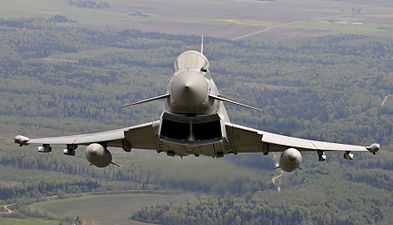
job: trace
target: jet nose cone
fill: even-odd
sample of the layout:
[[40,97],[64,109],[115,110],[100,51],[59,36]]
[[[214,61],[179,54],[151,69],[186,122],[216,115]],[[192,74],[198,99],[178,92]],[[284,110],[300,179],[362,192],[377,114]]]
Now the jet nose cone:
[[205,102],[208,97],[208,87],[207,83],[205,79],[201,74],[196,71],[185,71],[176,75],[173,79],[171,85],[171,93],[170,95],[173,101],[176,105],[185,106],[199,106]]

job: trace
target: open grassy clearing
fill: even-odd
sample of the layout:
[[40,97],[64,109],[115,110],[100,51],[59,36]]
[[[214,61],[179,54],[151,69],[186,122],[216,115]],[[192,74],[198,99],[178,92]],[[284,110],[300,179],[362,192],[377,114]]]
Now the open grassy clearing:
[[[224,159],[215,159],[207,157],[201,157],[197,158],[192,155],[183,158],[183,161],[178,157],[169,157],[162,153],[158,154],[153,151],[145,151],[141,150],[139,151],[132,151],[136,153],[129,153],[129,159],[133,160],[136,163],[145,166],[150,169],[157,172],[159,174],[171,177],[176,177],[180,180],[196,180],[209,182],[213,182],[222,179],[227,181],[247,177],[253,180],[262,180],[266,179],[267,183],[269,180],[268,174],[272,171],[262,171],[259,169],[253,169],[236,166]],[[261,160],[266,157],[260,155]],[[113,158],[117,158],[115,153]],[[237,158],[242,157],[240,154]],[[271,167],[274,168],[273,162]],[[124,157],[124,154],[120,154]]]
[[179,192],[174,191],[173,192],[139,193],[114,194],[96,195],[89,195],[77,198],[59,199],[41,202],[30,205],[31,209],[43,212],[47,212],[49,215],[60,219],[67,216],[75,217],[79,216],[95,224],[142,224],[136,221],[131,221],[127,218],[134,212],[143,207],[152,205],[153,204],[160,204],[173,202],[186,201],[197,197],[192,193]]
[[[312,29],[324,31],[327,33],[335,32],[333,33],[347,33],[366,34],[384,32],[384,30],[380,24],[374,24],[368,23],[366,24],[354,22],[350,22],[344,20],[340,21],[333,22],[323,21],[309,21],[299,22],[287,25],[284,27],[298,29],[298,28],[303,29]],[[384,25],[385,29],[389,28],[393,29],[393,25]]]
[[75,20],[82,24],[99,23],[118,21],[122,21],[126,19],[130,19],[127,14],[113,12],[105,10],[97,9],[80,8],[67,5],[67,1],[49,0],[34,0],[30,1],[24,0],[5,0],[0,2],[0,14],[2,18],[34,17],[37,16],[48,18],[57,15],[61,15],[65,16],[70,19]]
[[59,223],[59,221],[52,220],[48,220],[33,218],[14,218],[0,217],[0,224],[5,225],[58,225]]

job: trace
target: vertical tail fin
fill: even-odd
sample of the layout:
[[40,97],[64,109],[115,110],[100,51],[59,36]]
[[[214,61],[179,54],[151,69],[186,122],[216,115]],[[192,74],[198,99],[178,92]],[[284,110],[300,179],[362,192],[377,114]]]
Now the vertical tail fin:
[[201,39],[201,49],[200,50],[201,54],[203,54],[204,46],[204,38],[202,34]]

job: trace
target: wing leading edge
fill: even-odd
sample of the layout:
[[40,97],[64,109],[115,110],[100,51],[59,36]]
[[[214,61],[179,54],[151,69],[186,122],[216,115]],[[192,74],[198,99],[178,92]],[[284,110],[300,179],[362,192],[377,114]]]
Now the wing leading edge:
[[34,139],[30,139],[19,135],[15,137],[15,143],[22,145],[34,144],[55,145],[88,145],[94,143],[106,143],[107,146],[114,147],[122,147],[123,143],[123,140],[127,140],[131,144],[133,148],[148,149],[155,149],[157,141],[157,130],[160,122],[158,121],[148,123],[109,131],[95,133],[76,135],[55,137],[51,137]]
[[369,151],[373,153],[377,152],[379,149],[379,144],[373,144],[369,146],[363,146],[351,145],[327,142],[318,141],[298,138],[281,135],[268,132],[262,131],[247,127],[230,123],[226,123],[225,126],[229,141],[233,148],[238,152],[282,152],[289,148],[295,148],[301,151],[327,151],[364,152]]

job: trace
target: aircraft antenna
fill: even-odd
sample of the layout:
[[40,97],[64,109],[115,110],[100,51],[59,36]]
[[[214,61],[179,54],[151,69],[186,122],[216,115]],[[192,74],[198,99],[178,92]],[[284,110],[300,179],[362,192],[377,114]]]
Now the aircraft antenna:
[[204,38],[202,34],[201,39],[201,49],[200,47],[201,51],[200,49],[201,54],[203,54],[204,44]]

